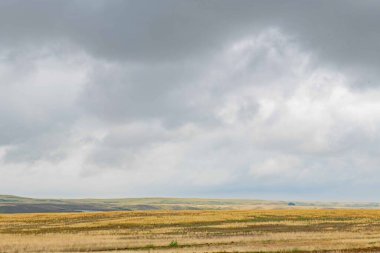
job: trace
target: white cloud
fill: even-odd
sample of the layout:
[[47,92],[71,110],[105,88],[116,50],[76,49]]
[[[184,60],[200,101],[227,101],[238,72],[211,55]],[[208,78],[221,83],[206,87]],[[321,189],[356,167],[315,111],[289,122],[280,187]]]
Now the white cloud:
[[[252,166],[250,170],[252,176],[269,180],[278,179],[283,179],[288,180],[296,175],[299,174],[299,170],[302,165],[300,161],[297,157],[286,155],[282,155],[278,156],[275,156],[266,160],[260,164]],[[296,179],[298,178],[293,178]]]
[[23,75],[15,75],[20,63],[4,57],[0,61],[0,117],[3,123],[0,128],[9,132],[2,139],[0,174],[5,183],[0,185],[0,192],[28,195],[52,196],[129,196],[163,195],[182,196],[232,193],[242,197],[252,194],[265,196],[269,187],[294,197],[301,191],[311,191],[315,193],[324,188],[345,188],[350,195],[352,184],[378,183],[378,142],[380,135],[380,90],[374,87],[366,90],[352,89],[350,76],[317,61],[312,53],[301,47],[300,42],[278,29],[271,28],[236,41],[219,52],[200,61],[191,60],[180,66],[177,62],[159,65],[104,61],[76,51],[71,55],[60,57],[54,54],[32,57],[29,64],[34,68]]

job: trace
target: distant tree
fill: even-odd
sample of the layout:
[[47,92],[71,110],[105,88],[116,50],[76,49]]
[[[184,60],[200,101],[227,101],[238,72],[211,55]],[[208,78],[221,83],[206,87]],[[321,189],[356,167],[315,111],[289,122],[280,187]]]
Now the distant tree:
[[290,202],[289,201],[288,206],[295,206],[296,204],[292,202]]

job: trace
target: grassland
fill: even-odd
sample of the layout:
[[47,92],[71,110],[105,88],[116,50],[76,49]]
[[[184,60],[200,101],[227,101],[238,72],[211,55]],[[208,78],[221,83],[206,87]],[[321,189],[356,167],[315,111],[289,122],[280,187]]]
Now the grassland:
[[251,210],[169,211],[140,211],[118,212],[49,214],[0,214],[0,252],[380,252],[380,210],[294,210]]
[[[28,198],[5,195],[0,195],[0,213],[31,213],[62,212],[100,211],[125,211],[148,210],[242,210],[265,209],[285,209],[289,208],[287,201],[274,201],[243,199],[206,199],[184,198],[131,198],[109,199],[42,199]],[[370,202],[364,202],[360,203],[354,202],[314,202],[292,201],[298,208],[321,208],[325,209],[329,208],[340,209],[380,209],[380,203]]]

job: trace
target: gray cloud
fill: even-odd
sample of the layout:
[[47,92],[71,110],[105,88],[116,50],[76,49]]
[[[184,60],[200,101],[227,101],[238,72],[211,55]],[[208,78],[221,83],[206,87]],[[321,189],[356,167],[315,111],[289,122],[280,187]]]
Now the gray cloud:
[[[12,50],[1,52],[0,69],[1,67],[0,82],[0,145],[9,149],[4,158],[7,162],[22,162],[27,161],[31,162],[49,157],[53,158],[61,155],[50,155],[55,152],[54,147],[62,144],[65,135],[69,135],[71,126],[77,119],[81,112],[75,108],[75,99],[85,76],[83,64],[74,59],[69,55],[58,57],[48,49],[41,48],[34,52],[25,52],[21,54]],[[61,147],[57,148],[62,151]],[[72,64],[76,64],[75,68]]]
[[286,30],[301,40],[306,47],[311,47],[323,57],[327,57],[340,65],[362,65],[366,63],[368,67],[379,64],[377,47],[380,38],[377,32],[379,2],[375,1],[280,1],[215,1],[179,1],[169,0],[157,2],[145,1],[58,1],[52,2],[35,0],[26,2],[22,1],[1,1],[1,17],[2,43],[19,44],[58,43],[62,41],[70,41],[94,55],[110,59],[134,61],[162,61],[193,57],[202,53],[216,52],[223,44],[262,28],[274,26]]
[[[186,91],[190,91],[192,86],[196,85],[197,77],[202,71],[200,67],[185,63],[178,66],[174,64],[166,65],[141,65],[118,64],[110,66],[103,66],[95,67],[88,83],[82,93],[81,100],[81,104],[87,111],[105,119],[118,122],[138,120],[147,118],[161,120],[170,125],[177,125],[189,120],[206,120],[207,115],[202,115],[202,109],[190,104],[187,98]],[[202,90],[195,91],[201,93]],[[193,96],[198,96],[193,92]]]
[[[0,186],[0,190],[16,194],[33,195],[90,196],[94,194],[105,196],[124,196],[165,195],[175,191],[178,196],[202,195],[209,196],[347,198],[367,193],[369,200],[377,196],[372,186],[378,183],[380,122],[378,77],[380,36],[377,30],[379,2],[375,1],[197,1],[140,1],[51,1],[0,1],[0,174],[6,183]],[[354,190],[353,185],[367,188],[359,193]],[[337,190],[337,195],[329,194],[325,189]],[[89,191],[95,184],[99,190],[95,193]],[[23,182],[24,188],[17,188],[18,182]]]

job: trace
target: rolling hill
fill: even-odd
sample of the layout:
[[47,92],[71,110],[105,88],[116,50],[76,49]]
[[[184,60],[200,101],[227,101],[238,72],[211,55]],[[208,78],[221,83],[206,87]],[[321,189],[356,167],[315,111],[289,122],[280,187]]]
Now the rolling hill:
[[88,212],[111,211],[157,210],[206,210],[263,209],[280,209],[297,208],[320,209],[328,209],[345,208],[356,209],[360,208],[365,209],[373,209],[380,208],[380,203],[368,202],[328,202],[274,201],[259,200],[239,199],[211,199],[189,198],[131,198],[109,199],[46,199],[28,198],[9,195],[0,195],[0,213],[37,213],[60,212]]

